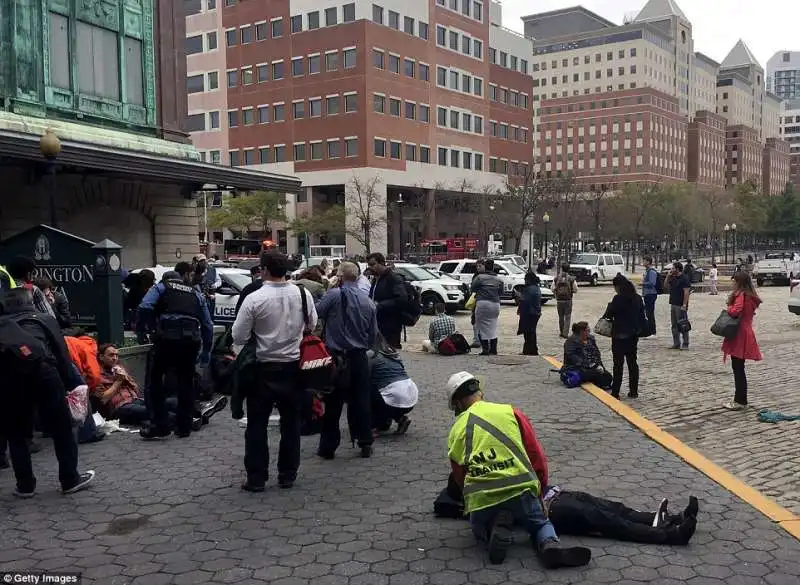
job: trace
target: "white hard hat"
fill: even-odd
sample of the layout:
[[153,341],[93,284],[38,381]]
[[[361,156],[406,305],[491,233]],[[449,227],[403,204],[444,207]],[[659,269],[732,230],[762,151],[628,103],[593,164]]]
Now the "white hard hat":
[[472,374],[466,371],[462,371],[451,375],[447,383],[447,391],[452,394],[456,390],[462,385],[467,382],[471,380],[475,380],[477,378]]

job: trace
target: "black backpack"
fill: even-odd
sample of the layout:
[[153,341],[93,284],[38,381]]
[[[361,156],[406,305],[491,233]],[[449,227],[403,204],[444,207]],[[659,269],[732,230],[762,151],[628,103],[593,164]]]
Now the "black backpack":
[[13,374],[18,377],[22,377],[37,374],[39,366],[49,355],[49,351],[41,341],[23,327],[22,323],[29,319],[36,319],[30,313],[13,313],[0,316],[0,366],[5,371]]
[[422,312],[421,296],[418,290],[407,280],[403,278],[403,283],[406,299],[401,314],[402,322],[404,326],[411,327],[417,324]]

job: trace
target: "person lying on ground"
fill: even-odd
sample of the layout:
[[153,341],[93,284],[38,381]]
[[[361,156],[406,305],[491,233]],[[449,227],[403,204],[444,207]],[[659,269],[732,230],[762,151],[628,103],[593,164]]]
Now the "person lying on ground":
[[585,547],[561,547],[552,523],[548,520],[541,502],[541,488],[548,483],[547,460],[528,418],[510,405],[491,403],[483,400],[483,392],[477,378],[468,372],[458,372],[450,377],[447,387],[451,394],[450,405],[457,415],[448,437],[448,451],[454,482],[463,490],[465,510],[476,538],[487,544],[490,563],[502,563],[513,540],[513,527],[515,523],[524,525],[544,566],[550,568],[584,566],[591,560],[591,550]]
[[408,416],[418,402],[418,387],[406,372],[404,365],[398,353],[390,347],[388,352],[372,350],[367,352],[370,368],[370,381],[372,412],[372,429],[375,434],[388,431],[393,421],[397,423],[396,435],[406,434],[411,422]]

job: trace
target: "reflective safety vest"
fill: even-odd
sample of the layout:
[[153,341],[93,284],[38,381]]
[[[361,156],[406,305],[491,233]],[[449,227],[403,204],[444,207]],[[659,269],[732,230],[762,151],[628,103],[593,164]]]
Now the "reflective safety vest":
[[450,431],[448,439],[448,453],[451,460],[464,467],[466,471],[463,493],[466,513],[494,506],[530,490],[538,497],[540,491],[540,483],[527,454],[513,409],[510,405],[478,401],[467,410],[459,415]]
[[0,291],[4,288],[6,279],[8,282],[9,290],[17,287],[15,280],[13,279],[4,266],[0,266]]

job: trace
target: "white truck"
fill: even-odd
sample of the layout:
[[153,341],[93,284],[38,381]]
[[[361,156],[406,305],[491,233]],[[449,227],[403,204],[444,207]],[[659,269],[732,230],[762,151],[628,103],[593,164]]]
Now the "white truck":
[[[505,283],[501,296],[501,300],[512,300],[516,301],[524,286],[525,271],[510,260],[495,260],[495,266],[498,277]],[[476,259],[462,259],[441,262],[438,267],[438,272],[459,280],[469,287],[476,272]],[[548,275],[539,275],[543,305],[554,298],[552,290],[553,277]]]
[[756,263],[753,270],[753,276],[756,280],[758,286],[763,286],[765,282],[785,284],[790,284],[793,279],[800,276],[800,259],[796,253],[781,251],[771,251],[764,254],[763,258]]

